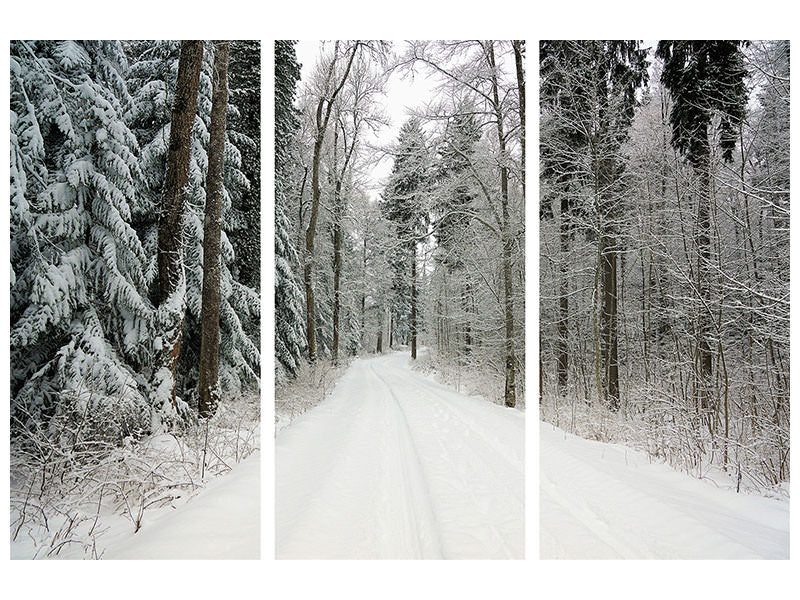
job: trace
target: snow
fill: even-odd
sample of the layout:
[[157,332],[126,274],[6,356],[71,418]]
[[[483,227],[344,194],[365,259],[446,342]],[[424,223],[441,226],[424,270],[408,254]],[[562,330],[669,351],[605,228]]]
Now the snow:
[[212,481],[200,492],[185,504],[144,523],[138,532],[132,533],[129,528],[126,534],[110,541],[102,558],[107,559],[258,559],[260,554],[260,454],[256,452],[234,467],[231,472]]
[[276,558],[462,558],[467,559],[524,558],[524,412],[498,406],[482,399],[460,394],[411,369],[407,352],[355,360],[328,398],[279,432],[276,439]]
[[646,454],[618,445],[586,440],[567,433],[547,423],[541,423],[540,504],[540,554],[543,558],[593,559],[597,558],[716,559],[789,559],[789,504],[787,500],[737,493],[708,480],[696,479],[662,464],[651,464]]

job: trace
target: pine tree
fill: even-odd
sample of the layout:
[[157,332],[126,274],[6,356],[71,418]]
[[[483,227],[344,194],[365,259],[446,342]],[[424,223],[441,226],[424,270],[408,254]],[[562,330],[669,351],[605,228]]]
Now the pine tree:
[[[241,192],[241,196],[233,195],[229,221],[229,237],[235,253],[234,261],[231,268],[234,278],[253,290],[260,291],[260,268],[261,248],[260,244],[261,200],[261,66],[260,61],[261,41],[245,40],[231,41],[230,75],[230,85],[228,136],[230,140],[241,152],[241,172],[249,182],[249,186]],[[257,338],[260,334],[260,321],[248,324],[247,331]]]
[[[393,169],[383,197],[382,204],[385,218],[394,223],[398,246],[397,256],[390,259],[395,273],[395,310],[404,306],[403,297],[408,298],[408,324],[412,359],[416,359],[417,344],[418,306],[417,245],[427,232],[426,213],[423,202],[429,176],[428,153],[424,132],[418,119],[412,118],[401,127],[395,152]],[[402,319],[406,316],[398,311],[396,315]]]
[[275,42],[275,243],[275,365],[277,380],[295,375],[305,348],[304,332],[302,327],[303,319],[303,295],[291,265],[299,265],[299,258],[292,242],[290,222],[287,215],[290,186],[290,145],[295,142],[299,125],[297,112],[294,106],[297,82],[300,78],[300,67],[295,57],[294,42],[280,40]]
[[11,42],[11,366],[12,418],[19,427],[57,415],[83,415],[96,432],[118,441],[125,435],[137,435],[149,429],[151,413],[145,386],[136,371],[150,359],[153,309],[145,294],[146,250],[131,225],[131,215],[137,208],[136,183],[140,176],[137,141],[121,119],[130,101],[125,81],[127,65],[121,44],[109,41]]
[[191,134],[198,102],[197,98],[203,55],[203,41],[182,41],[178,68],[176,93],[173,106],[166,162],[167,167],[158,223],[158,252],[157,256],[159,276],[158,299],[158,321],[159,335],[156,342],[157,355],[153,382],[155,402],[159,404],[163,413],[171,416],[169,426],[182,417],[184,404],[175,394],[175,379],[178,359],[180,355],[186,306],[186,278],[184,262],[184,215],[191,157]]

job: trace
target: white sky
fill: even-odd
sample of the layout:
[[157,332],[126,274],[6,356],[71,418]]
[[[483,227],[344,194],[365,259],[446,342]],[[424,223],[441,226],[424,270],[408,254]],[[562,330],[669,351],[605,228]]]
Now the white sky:
[[[424,73],[418,72],[412,81],[410,76],[403,77],[395,71],[389,79],[383,105],[384,111],[389,118],[391,125],[380,130],[376,139],[366,140],[372,145],[387,146],[396,140],[401,126],[407,119],[411,110],[422,106],[434,96],[433,89],[437,82],[434,77],[426,77]],[[301,75],[300,90],[308,79],[319,56],[321,41],[301,41],[296,43],[296,54],[301,66]],[[371,198],[376,199],[383,188],[384,181],[391,171],[392,159],[385,155],[371,170],[369,176],[368,193]],[[394,50],[400,52],[405,42],[394,42]]]

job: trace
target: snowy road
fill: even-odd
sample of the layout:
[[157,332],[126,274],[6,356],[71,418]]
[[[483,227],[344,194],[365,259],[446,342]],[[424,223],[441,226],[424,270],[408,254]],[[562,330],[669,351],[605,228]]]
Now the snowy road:
[[283,558],[522,558],[524,545],[524,445],[524,414],[457,393],[410,369],[408,353],[399,353],[354,361],[329,398],[279,433],[276,440],[276,557]]
[[789,558],[789,502],[744,494],[716,487],[713,483],[693,478],[661,464],[650,464],[646,455],[621,446],[590,441],[575,437],[546,423],[540,425],[541,437],[540,496],[540,552],[542,558],[599,558],[724,559]]

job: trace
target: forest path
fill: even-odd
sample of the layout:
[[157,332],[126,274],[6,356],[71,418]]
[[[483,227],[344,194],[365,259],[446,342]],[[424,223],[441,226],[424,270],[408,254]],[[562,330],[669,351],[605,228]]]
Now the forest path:
[[564,432],[547,423],[541,423],[540,504],[540,558],[594,559],[600,558],[713,559],[789,558],[789,502],[747,494],[739,494],[676,471],[663,464],[650,464],[646,454],[618,445],[589,441]]
[[279,432],[276,441],[276,557],[284,558],[524,558],[524,413],[453,391],[410,369],[408,353],[396,353],[354,361],[328,399]]

